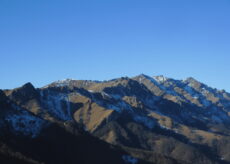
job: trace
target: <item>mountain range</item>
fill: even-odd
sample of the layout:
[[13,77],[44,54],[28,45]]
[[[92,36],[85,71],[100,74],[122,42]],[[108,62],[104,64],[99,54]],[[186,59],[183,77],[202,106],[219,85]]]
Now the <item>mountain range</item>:
[[69,79],[57,81],[40,88],[36,88],[29,82],[18,88],[6,90],[0,90],[0,162],[6,164],[10,163],[47,164],[61,164],[65,163],[72,164],[91,164],[95,163],[106,164],[178,164],[230,164],[230,93],[213,88],[191,77],[184,80],[177,80],[161,76],[149,76],[142,74],[134,77],[124,77],[105,81],[75,80]]

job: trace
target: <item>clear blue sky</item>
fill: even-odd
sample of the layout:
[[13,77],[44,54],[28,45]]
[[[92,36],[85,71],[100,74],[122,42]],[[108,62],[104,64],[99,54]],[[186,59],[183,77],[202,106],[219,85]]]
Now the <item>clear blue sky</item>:
[[183,79],[191,76],[213,87],[220,89],[225,89],[230,92],[230,0],[0,0],[0,88],[13,88],[21,85],[27,82],[31,82],[37,87],[43,86],[53,81],[66,78],[100,80],[106,80],[123,76],[133,76],[142,73],[149,75],[163,75],[178,79]]

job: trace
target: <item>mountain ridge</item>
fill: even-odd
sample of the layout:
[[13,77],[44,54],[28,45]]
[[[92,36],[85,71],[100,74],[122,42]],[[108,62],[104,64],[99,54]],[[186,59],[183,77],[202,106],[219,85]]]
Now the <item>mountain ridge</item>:
[[[57,81],[40,88],[35,88],[31,83],[27,83],[21,87],[10,90],[0,90],[0,113],[3,123],[0,122],[0,128],[6,129],[6,134],[13,133],[17,140],[18,136],[29,138],[35,140],[40,137],[44,130],[52,125],[56,124],[66,131],[61,133],[64,135],[75,134],[76,131],[86,137],[89,136],[95,137],[106,144],[117,146],[124,155],[120,155],[120,160],[126,163],[202,163],[230,163],[230,155],[228,151],[230,144],[228,141],[230,138],[230,119],[229,115],[230,109],[230,94],[225,91],[214,89],[190,77],[184,80],[176,80],[162,76],[156,76],[152,77],[142,74],[131,78],[127,77],[123,77],[106,81],[74,80],[69,79],[60,81]],[[40,153],[40,159],[46,159],[48,164],[49,159]],[[75,137],[71,137],[72,143]],[[48,135],[54,136],[53,132]]]

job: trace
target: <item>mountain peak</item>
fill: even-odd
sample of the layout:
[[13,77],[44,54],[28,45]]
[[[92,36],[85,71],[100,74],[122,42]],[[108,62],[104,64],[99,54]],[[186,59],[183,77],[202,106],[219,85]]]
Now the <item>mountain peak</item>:
[[33,87],[32,83],[29,82],[20,87],[7,92],[7,96],[8,96],[12,99],[19,101],[19,100],[22,101],[26,101],[30,99],[34,98],[38,96],[38,93],[34,86]]
[[153,79],[151,77],[147,75],[142,73],[143,74],[140,74],[132,78],[133,79],[140,79],[138,80],[145,79]]
[[53,83],[51,84],[55,84],[57,86],[65,86],[70,85],[71,82],[75,80],[69,78],[65,79],[56,81]]
[[31,85],[33,84],[29,82],[25,84],[20,88],[27,89],[29,89],[32,90],[30,89],[34,90],[35,89],[33,85]]
[[188,84],[190,86],[192,86],[196,88],[199,88],[204,84],[192,77],[189,77],[182,82],[184,82]]
[[185,81],[190,82],[199,82],[199,81],[192,77],[189,77],[185,79]]
[[157,76],[152,77],[158,82],[161,83],[163,83],[169,79],[169,78],[166,77],[162,75],[159,75]]
[[141,73],[143,74],[140,74],[136,77],[150,77],[148,75]]

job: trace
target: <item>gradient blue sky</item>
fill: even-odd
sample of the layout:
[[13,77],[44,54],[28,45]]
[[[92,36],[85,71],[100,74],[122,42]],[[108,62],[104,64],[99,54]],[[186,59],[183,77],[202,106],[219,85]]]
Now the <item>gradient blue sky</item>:
[[178,79],[183,79],[191,76],[213,87],[220,89],[225,89],[230,92],[230,70],[229,66],[230,60],[230,0],[0,0],[0,88],[13,88],[21,85],[27,82],[31,82],[37,87],[43,86],[53,81],[66,78],[100,80],[106,80],[123,76],[133,76],[143,73],[149,75],[162,75]]

